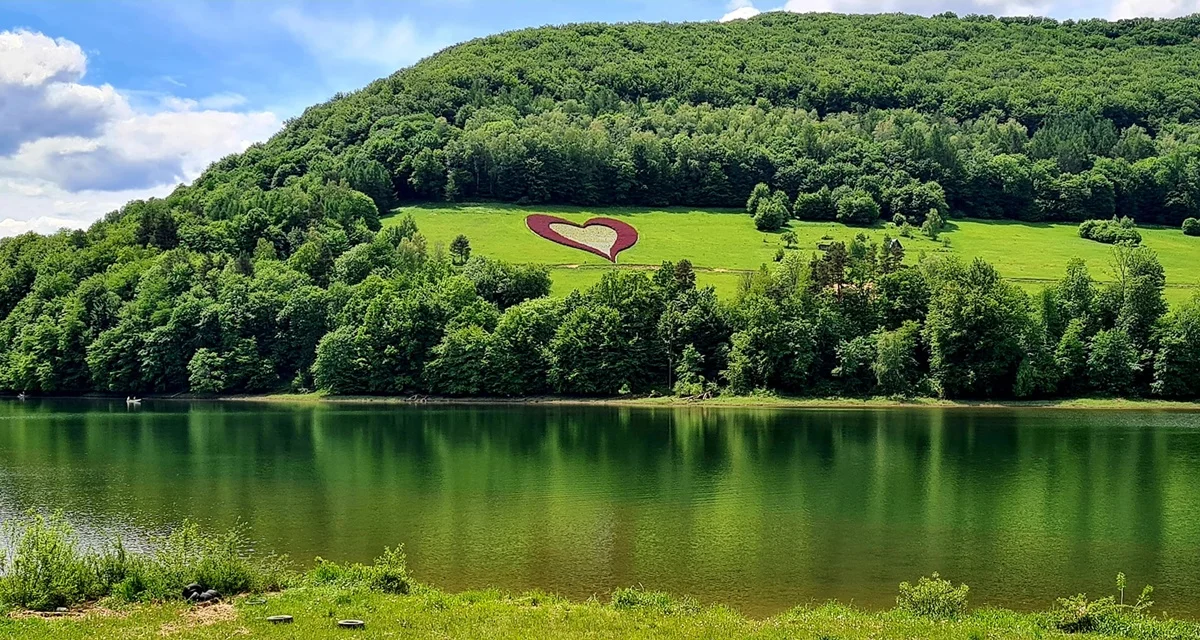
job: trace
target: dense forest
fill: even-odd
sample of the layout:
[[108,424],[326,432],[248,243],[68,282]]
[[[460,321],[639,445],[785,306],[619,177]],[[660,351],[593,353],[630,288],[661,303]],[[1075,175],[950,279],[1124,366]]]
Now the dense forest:
[[772,13],[747,21],[725,24],[580,26],[519,31],[460,45],[353,94],[310,109],[267,144],[218,163],[197,185],[195,209],[227,211],[228,192],[268,191],[306,174],[345,179],[385,210],[404,200],[492,199],[530,203],[742,206],[754,185],[762,181],[790,196],[840,188],[870,195],[889,221],[896,212],[923,218],[931,202],[945,214],[1041,220],[1129,217],[1138,222],[1177,226],[1200,210],[1200,19],[1067,22],[1023,18],[802,15]]
[[735,23],[586,25],[516,31],[458,45],[352,94],[312,107],[269,141],[214,163],[200,178],[163,199],[132,202],[85,230],[0,240],[0,388],[43,393],[228,393],[288,388],[342,393],[498,395],[744,392],[938,394],[954,397],[1034,397],[1098,392],[1188,397],[1200,395],[1200,311],[1194,303],[1166,313],[1163,270],[1149,249],[1117,245],[1112,258],[1116,281],[1099,287],[1081,264],[1073,264],[1062,283],[1033,298],[1003,280],[987,264],[934,260],[903,267],[892,245],[838,244],[816,257],[793,252],[774,268],[747,278],[736,301],[718,302],[711,290],[697,289],[687,263],[649,274],[615,272],[587,291],[551,300],[546,270],[476,257],[459,266],[408,222],[381,229],[380,218],[401,202],[483,200],[540,203],[745,206],[758,185],[788,215],[863,224],[899,215],[912,224],[957,216],[1076,221],[1125,217],[1139,224],[1180,225],[1200,212],[1200,19],[1060,22],[1028,18],[802,15],[771,13]]

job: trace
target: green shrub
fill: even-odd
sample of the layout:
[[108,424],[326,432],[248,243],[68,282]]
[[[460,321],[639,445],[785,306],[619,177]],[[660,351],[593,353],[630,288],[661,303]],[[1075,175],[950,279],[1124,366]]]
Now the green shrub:
[[126,601],[181,599],[184,586],[194,582],[225,595],[256,591],[276,590],[289,584],[293,575],[285,556],[253,556],[242,528],[217,536],[203,534],[195,523],[187,522],[167,536],[150,540],[150,550],[143,554],[130,553],[118,539],[94,549],[82,548],[72,528],[59,516],[48,518],[32,514],[25,518],[13,520],[5,525],[3,547],[7,550],[0,557],[0,604],[36,610],[48,610],[109,596]]
[[921,232],[933,240],[937,240],[939,235],[943,230],[945,226],[945,221],[937,209],[930,209],[924,222],[921,227]]
[[51,610],[57,607],[69,606],[101,595],[102,587],[99,583],[93,560],[81,551],[77,537],[68,523],[59,514],[48,518],[31,512],[27,517],[14,519],[3,526],[3,551],[0,556],[0,603],[32,610]]
[[1112,595],[1090,601],[1084,593],[1067,598],[1059,598],[1055,606],[1047,615],[1049,626],[1065,633],[1094,633],[1103,635],[1136,638],[1196,638],[1200,625],[1178,621],[1157,618],[1145,612],[1153,603],[1147,599],[1152,590],[1148,585],[1134,605],[1119,604]]
[[761,231],[774,231],[783,227],[791,216],[790,201],[783,192],[777,191],[770,198],[758,199],[754,213],[754,220],[756,228]]
[[310,583],[318,585],[326,585],[352,589],[360,589],[395,594],[408,594],[412,586],[407,572],[406,559],[402,545],[395,548],[389,548],[369,566],[360,563],[340,564],[319,558],[315,567],[307,573],[307,578]]
[[632,587],[615,590],[612,596],[613,608],[626,610],[631,609],[645,609],[668,615],[682,613],[692,614],[697,613],[700,609],[698,602],[691,598],[674,598],[669,594],[662,592],[645,590],[641,588]]
[[870,193],[862,189],[853,189],[842,192],[836,201],[836,219],[843,224],[869,226],[875,223],[880,215],[880,209],[878,204]]
[[1145,586],[1134,604],[1124,604],[1125,575],[1117,574],[1117,586],[1121,593],[1121,602],[1111,595],[1089,601],[1085,593],[1059,599],[1046,617],[1049,626],[1064,633],[1094,633],[1107,636],[1180,640],[1200,637],[1200,625],[1190,622],[1155,617],[1148,614],[1148,609],[1154,604],[1149,598],[1153,591],[1152,586]]
[[688,344],[683,351],[675,371],[677,377],[673,390],[676,396],[688,398],[695,398],[710,397],[716,393],[717,389],[716,384],[706,380],[703,374],[703,368],[704,358],[692,344]]
[[403,551],[403,547],[400,545],[394,548],[385,548],[384,554],[375,559],[369,585],[372,590],[394,594],[407,594],[410,589],[410,581],[407,573],[406,556]]
[[938,619],[953,619],[965,614],[969,587],[963,583],[955,588],[950,581],[943,579],[936,572],[930,577],[921,577],[915,585],[905,582],[900,584],[897,600],[898,608],[917,615]]
[[759,202],[765,200],[769,199],[772,194],[769,185],[759,182],[752,190],[746,204],[746,211],[752,216],[756,215],[758,208]]
[[1192,236],[1200,236],[1200,219],[1194,218],[1187,218],[1182,224],[1182,230],[1185,235]]
[[165,537],[151,539],[151,553],[132,563],[132,573],[125,579],[133,582],[130,595],[139,600],[179,598],[184,586],[194,582],[225,595],[276,590],[290,582],[291,571],[286,556],[253,556],[244,528],[237,527],[222,535],[203,534],[196,522],[186,521]]
[[1079,229],[1080,237],[1098,242],[1109,244],[1125,243],[1140,244],[1142,239],[1133,220],[1127,217],[1118,219],[1114,217],[1110,220],[1087,220],[1080,224]]
[[836,203],[828,186],[823,186],[818,191],[810,193],[800,192],[793,205],[793,212],[795,217],[802,220],[819,221],[836,219],[837,213]]
[[1084,593],[1071,597],[1058,599],[1056,605],[1049,614],[1049,620],[1052,627],[1067,633],[1089,633],[1097,631],[1103,622],[1108,620],[1117,615],[1120,607],[1112,596],[1089,601]]

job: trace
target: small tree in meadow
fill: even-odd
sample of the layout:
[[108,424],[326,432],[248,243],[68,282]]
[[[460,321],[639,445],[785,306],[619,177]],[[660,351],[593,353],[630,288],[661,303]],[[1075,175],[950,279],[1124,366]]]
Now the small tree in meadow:
[[937,209],[931,209],[928,212],[925,220],[921,228],[922,232],[932,240],[936,240],[944,227],[945,221]]
[[1185,235],[1190,236],[1200,236],[1200,219],[1194,218],[1187,218],[1182,225],[1182,230]]
[[452,241],[448,247],[454,263],[460,265],[465,264],[470,257],[471,249],[468,238],[462,234],[458,234]]

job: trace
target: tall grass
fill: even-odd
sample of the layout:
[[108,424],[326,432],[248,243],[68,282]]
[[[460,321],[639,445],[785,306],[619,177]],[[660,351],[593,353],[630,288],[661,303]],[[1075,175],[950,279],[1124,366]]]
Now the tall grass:
[[152,538],[145,552],[131,553],[118,538],[92,548],[84,547],[71,527],[61,516],[47,516],[31,513],[24,517],[12,520],[3,527],[3,550],[0,554],[0,605],[36,610],[49,610],[110,596],[125,601],[155,601],[181,598],[185,585],[196,583],[225,595],[281,589],[293,581],[296,575],[286,557],[254,554],[243,529],[237,528],[220,535],[203,534],[195,522],[186,522],[166,536]]
[[68,605],[102,595],[104,590],[100,577],[98,558],[82,551],[75,533],[61,517],[46,518],[40,515],[32,515],[27,518],[6,522],[3,528],[4,545],[0,557],[0,603],[29,609],[46,610]]
[[348,589],[361,589],[392,594],[408,594],[412,585],[407,572],[406,557],[401,546],[386,549],[371,565],[355,564],[339,564],[317,557],[316,566],[305,575],[306,579],[310,584],[335,586]]
[[897,600],[897,608],[914,614],[936,619],[957,619],[966,612],[969,586],[962,584],[955,588],[950,581],[943,579],[936,572],[930,577],[921,577],[914,586],[906,581],[900,584]]

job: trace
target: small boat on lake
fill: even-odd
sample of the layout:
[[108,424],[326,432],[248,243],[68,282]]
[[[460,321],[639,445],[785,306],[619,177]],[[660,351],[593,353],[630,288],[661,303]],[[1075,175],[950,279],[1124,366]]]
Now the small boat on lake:
[[126,401],[127,406],[140,406],[142,400],[135,397],[131,397],[127,396]]

